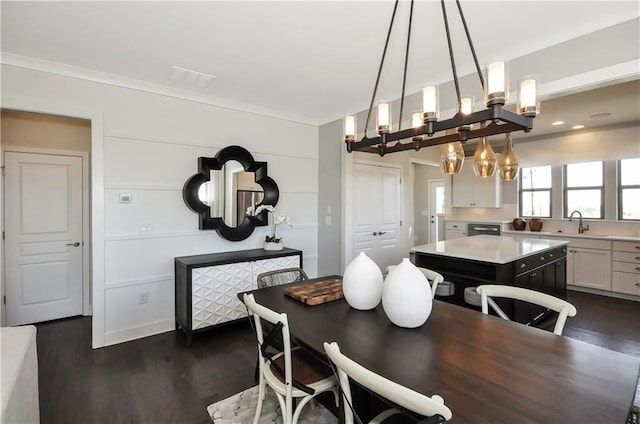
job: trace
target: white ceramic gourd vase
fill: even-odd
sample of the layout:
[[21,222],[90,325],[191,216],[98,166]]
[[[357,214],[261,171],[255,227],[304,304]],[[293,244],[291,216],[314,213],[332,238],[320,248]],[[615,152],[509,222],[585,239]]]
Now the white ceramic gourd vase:
[[431,312],[433,304],[430,287],[427,279],[423,273],[410,262],[408,258],[404,258],[399,265],[391,268],[383,284],[382,297],[382,303],[385,313],[392,323],[400,327],[409,328],[416,328],[425,323]]
[[344,296],[348,304],[355,309],[362,310],[369,310],[375,308],[380,302],[382,295],[383,277],[380,269],[375,262],[368,257],[364,252],[360,252],[358,256],[346,266],[343,276],[343,290]]

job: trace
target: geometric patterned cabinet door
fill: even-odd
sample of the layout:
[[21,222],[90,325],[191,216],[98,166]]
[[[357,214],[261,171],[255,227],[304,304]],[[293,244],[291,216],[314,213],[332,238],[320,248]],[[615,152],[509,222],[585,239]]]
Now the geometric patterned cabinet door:
[[252,281],[253,285],[252,289],[257,289],[257,276],[262,273],[275,270],[296,267],[300,267],[300,259],[298,255],[288,256],[276,258],[259,260],[250,263],[253,265],[253,272]]
[[252,269],[251,262],[239,263],[192,269],[192,330],[240,318],[247,315],[245,307],[236,296],[238,292],[252,290]]
[[292,267],[302,267],[302,251],[286,248],[280,251],[267,251],[260,249],[180,257],[175,258],[175,309],[176,329],[181,328],[187,335],[187,344],[191,343],[193,333],[207,330],[223,324],[247,317],[246,308],[237,297],[237,293],[257,289],[257,276],[263,272]]

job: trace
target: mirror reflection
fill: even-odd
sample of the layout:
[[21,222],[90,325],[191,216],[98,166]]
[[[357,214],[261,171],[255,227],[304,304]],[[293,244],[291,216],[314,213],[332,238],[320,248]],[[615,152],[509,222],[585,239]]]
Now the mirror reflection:
[[210,170],[210,179],[198,188],[198,199],[210,208],[210,217],[221,217],[226,225],[230,227],[239,227],[245,219],[247,208],[261,203],[264,198],[264,192],[261,186],[255,182],[255,173],[246,171],[240,162],[233,160],[228,160],[220,170]]

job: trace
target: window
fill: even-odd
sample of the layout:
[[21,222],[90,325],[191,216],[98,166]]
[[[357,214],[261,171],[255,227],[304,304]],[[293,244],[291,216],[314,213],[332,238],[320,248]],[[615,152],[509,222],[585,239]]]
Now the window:
[[565,202],[564,217],[567,218],[571,212],[576,211],[581,212],[583,218],[588,218],[603,219],[603,162],[599,161],[582,163],[570,164],[565,165],[564,169],[565,173]]
[[540,166],[536,167],[524,167],[521,169],[520,216],[531,217],[551,217],[551,195],[552,179],[551,166]]
[[640,158],[635,158],[631,159],[624,159],[619,161],[619,207],[618,218],[621,220],[640,220]]

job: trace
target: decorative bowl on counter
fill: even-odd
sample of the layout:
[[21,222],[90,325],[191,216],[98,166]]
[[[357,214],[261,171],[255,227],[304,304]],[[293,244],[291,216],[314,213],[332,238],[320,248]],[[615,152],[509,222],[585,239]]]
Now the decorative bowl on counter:
[[540,232],[543,226],[543,222],[541,219],[537,218],[531,218],[529,221],[529,227],[531,231]]
[[516,230],[521,231],[525,229],[526,225],[526,220],[522,218],[515,218],[512,223],[514,230]]

